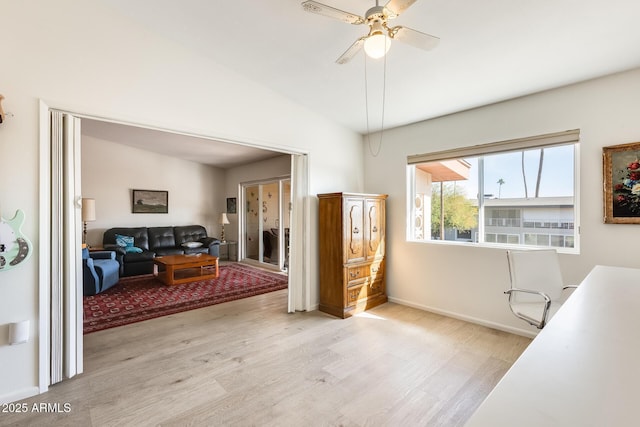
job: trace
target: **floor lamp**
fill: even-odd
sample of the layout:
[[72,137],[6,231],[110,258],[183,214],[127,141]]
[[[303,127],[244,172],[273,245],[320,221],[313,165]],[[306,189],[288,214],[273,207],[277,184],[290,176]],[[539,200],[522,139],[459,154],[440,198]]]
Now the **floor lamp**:
[[225,243],[224,229],[224,225],[226,224],[230,224],[230,222],[227,216],[227,213],[225,212],[223,213],[222,213],[220,217],[221,231],[221,242]]
[[83,232],[83,236],[82,243],[86,245],[87,227],[87,222],[96,221],[95,203],[95,199],[91,198],[82,198],[82,210]]

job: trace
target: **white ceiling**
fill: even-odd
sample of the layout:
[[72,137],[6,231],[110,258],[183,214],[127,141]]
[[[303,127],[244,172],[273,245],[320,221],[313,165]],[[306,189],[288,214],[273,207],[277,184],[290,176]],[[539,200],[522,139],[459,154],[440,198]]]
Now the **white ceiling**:
[[169,156],[186,160],[210,165],[221,168],[229,168],[271,158],[282,155],[282,153],[260,149],[238,144],[231,144],[219,141],[169,132],[90,119],[82,119],[81,124],[82,135],[91,137]]
[[[386,92],[384,127],[389,128],[525,95],[633,68],[640,67],[640,0],[417,0],[415,4],[392,22],[438,36],[441,40],[437,49],[427,52],[394,41],[386,60]],[[367,29],[303,11],[300,0],[100,0],[140,25],[201,54],[245,76],[346,127],[363,134],[379,129],[382,124],[382,75],[384,61],[367,60],[369,127],[365,111],[365,57],[362,51],[349,64],[337,65],[334,61]],[[360,15],[376,3],[372,0],[319,0],[325,4]]]

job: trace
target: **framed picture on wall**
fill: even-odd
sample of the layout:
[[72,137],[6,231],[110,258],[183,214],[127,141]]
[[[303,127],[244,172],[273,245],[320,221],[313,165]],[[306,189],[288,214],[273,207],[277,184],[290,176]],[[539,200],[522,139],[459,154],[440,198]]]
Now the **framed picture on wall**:
[[142,190],[134,189],[132,192],[132,213],[168,213],[168,191]]
[[237,202],[236,198],[227,198],[226,200],[227,204],[227,208],[226,212],[230,214],[236,214],[237,212],[237,208],[236,204]]
[[640,142],[603,147],[604,197],[604,223],[640,224]]

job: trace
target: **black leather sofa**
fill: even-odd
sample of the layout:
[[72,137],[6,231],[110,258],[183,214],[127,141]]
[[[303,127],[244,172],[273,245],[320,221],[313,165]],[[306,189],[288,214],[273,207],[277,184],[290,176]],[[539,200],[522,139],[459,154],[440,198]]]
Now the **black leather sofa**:
[[[149,227],[117,227],[106,230],[103,235],[103,246],[105,250],[114,250],[120,266],[120,276],[133,276],[153,273],[153,258],[157,256],[196,253],[205,253],[215,256],[219,256],[219,240],[208,236],[205,227],[198,225],[189,225],[185,226]],[[124,247],[117,244],[116,235],[133,237],[133,246],[140,249],[135,252],[129,251]]]

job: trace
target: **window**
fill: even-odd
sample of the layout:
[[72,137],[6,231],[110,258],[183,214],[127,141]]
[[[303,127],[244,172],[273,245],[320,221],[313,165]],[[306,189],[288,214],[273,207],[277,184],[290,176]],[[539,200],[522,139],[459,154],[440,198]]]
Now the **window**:
[[411,201],[408,234],[410,240],[439,241],[460,241],[483,244],[568,248],[574,248],[577,240],[577,205],[576,201],[577,175],[576,165],[579,131],[576,130],[443,152],[412,156],[408,158],[410,197]]
[[520,240],[520,236],[516,234],[499,234],[495,233],[485,232],[484,237],[485,235],[485,242],[490,243],[498,243],[515,244],[519,244]]

